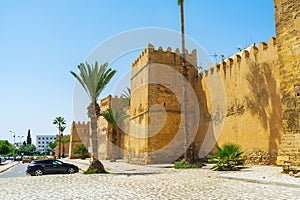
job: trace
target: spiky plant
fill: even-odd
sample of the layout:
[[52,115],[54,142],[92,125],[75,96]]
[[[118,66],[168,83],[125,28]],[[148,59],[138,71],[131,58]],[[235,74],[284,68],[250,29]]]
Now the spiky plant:
[[97,128],[98,130],[97,120],[100,115],[100,107],[98,103],[98,100],[101,93],[112,78],[115,75],[116,71],[108,67],[108,63],[105,63],[99,66],[97,62],[95,62],[95,65],[90,65],[87,63],[82,63],[78,66],[79,74],[71,71],[71,73],[78,81],[87,93],[89,97],[91,102],[87,109],[88,111],[88,116],[91,121],[91,130],[92,152],[92,162],[88,170],[95,171],[95,170],[99,173],[105,172],[103,164],[99,161],[98,154],[98,147]]
[[81,145],[75,147],[74,153],[76,154],[80,154],[81,158],[82,159],[83,159],[87,158],[88,154],[88,150],[87,149],[84,145],[85,144],[81,144]]
[[234,171],[238,169],[237,166],[242,165],[244,164],[245,160],[245,158],[241,158],[241,156],[244,152],[241,151],[239,146],[235,144],[231,143],[228,143],[221,146],[222,147],[217,146],[217,151],[215,155],[211,156],[209,156],[210,161],[216,163],[216,165],[214,165],[212,169],[214,170],[221,171]]

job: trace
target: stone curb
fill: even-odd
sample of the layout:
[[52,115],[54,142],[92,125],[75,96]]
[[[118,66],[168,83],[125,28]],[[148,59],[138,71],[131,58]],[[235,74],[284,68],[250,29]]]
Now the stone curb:
[[248,182],[263,184],[268,184],[280,186],[291,187],[300,188],[300,184],[286,183],[273,181],[263,180],[247,178],[235,177],[231,176],[217,175],[218,178],[222,178],[227,179],[243,181]]
[[18,165],[18,162],[16,162],[7,167],[3,169],[0,169],[0,173],[2,173],[17,165]]

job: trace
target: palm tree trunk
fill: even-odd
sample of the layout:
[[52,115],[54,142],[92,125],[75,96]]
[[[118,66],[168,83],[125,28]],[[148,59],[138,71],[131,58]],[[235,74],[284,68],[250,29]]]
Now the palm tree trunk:
[[97,128],[97,121],[96,117],[92,117],[91,120],[91,138],[93,154],[92,156],[93,160],[98,160],[98,145]]
[[65,158],[64,154],[65,156],[65,146],[64,148],[65,143],[63,143],[62,146],[62,158]]
[[[92,102],[89,106],[88,108],[88,112],[91,120],[91,133],[92,151],[92,162],[89,167],[88,170],[88,171],[95,170],[99,173],[104,173],[106,172],[103,165],[99,160],[98,155],[98,140],[97,131],[98,127],[97,122],[97,118],[98,114],[100,111],[96,111],[96,110],[99,106],[95,105],[97,104],[96,102]],[[100,110],[100,108],[98,109]]]
[[183,81],[183,105],[184,129],[184,147],[185,151],[184,156],[186,162],[189,163],[193,162],[192,158],[190,154],[189,135],[188,118],[187,103],[188,105],[187,91],[188,71],[186,64],[185,45],[185,37],[184,18],[184,0],[182,0],[180,1],[181,21],[181,29],[182,49],[182,56],[183,76],[184,76],[186,80]]
[[[60,160],[61,156],[61,134],[59,130],[58,144],[58,157]],[[60,131],[60,127],[59,125],[59,129]]]

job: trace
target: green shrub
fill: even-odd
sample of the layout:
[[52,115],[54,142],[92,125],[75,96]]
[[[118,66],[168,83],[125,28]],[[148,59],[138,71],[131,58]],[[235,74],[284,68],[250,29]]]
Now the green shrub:
[[84,159],[88,157],[88,151],[86,147],[82,144],[78,146],[77,145],[74,151],[75,154],[80,154],[82,160],[83,159]]
[[210,156],[207,157],[211,160],[209,161],[216,163],[216,165],[214,165],[212,169],[214,170],[221,171],[234,171],[239,169],[235,166],[243,165],[245,161],[245,158],[242,158],[240,157],[244,152],[241,151],[239,146],[235,144],[231,143],[227,143],[227,144],[222,145],[222,147],[217,146],[217,150],[216,155]]
[[83,174],[108,174],[109,172],[105,170],[106,171],[100,171],[96,169],[92,169],[94,170],[88,170],[83,172]]
[[201,168],[203,167],[203,163],[198,162],[196,163],[192,163],[190,164],[185,162],[185,159],[181,159],[183,160],[176,161],[174,164],[174,168],[177,169],[181,169],[196,168]]

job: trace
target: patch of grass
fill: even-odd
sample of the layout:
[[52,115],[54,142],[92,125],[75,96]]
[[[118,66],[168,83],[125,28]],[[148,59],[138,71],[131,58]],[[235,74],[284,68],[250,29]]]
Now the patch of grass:
[[174,164],[174,168],[177,169],[182,169],[197,168],[201,168],[205,165],[203,163],[199,162],[194,163],[190,163],[190,164],[185,162],[185,159],[181,159],[183,160],[176,161]]
[[105,170],[104,171],[96,170],[98,169],[94,169],[92,170],[88,170],[83,172],[83,174],[109,174],[109,172]]

